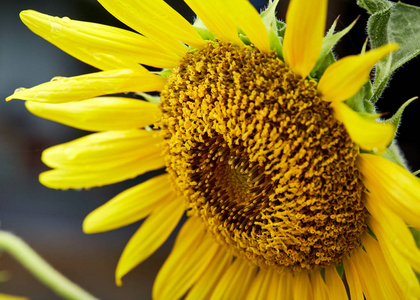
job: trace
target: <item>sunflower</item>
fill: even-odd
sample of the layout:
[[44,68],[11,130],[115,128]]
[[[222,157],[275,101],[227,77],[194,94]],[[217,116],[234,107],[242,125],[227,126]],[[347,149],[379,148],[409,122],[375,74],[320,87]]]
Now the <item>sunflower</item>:
[[[390,44],[336,61],[330,49],[350,28],[334,34],[334,24],[325,37],[327,0],[291,0],[284,25],[274,17],[277,1],[272,1],[261,16],[247,0],[184,0],[198,17],[193,26],[162,0],[122,1],[98,0],[110,13],[140,34],[103,25],[48,16],[34,11],[22,11],[21,18],[30,29],[76,58],[103,71],[67,78],[60,77],[29,89],[19,88],[10,98],[26,100],[26,107],[35,115],[95,133],[45,150],[41,159],[53,169],[39,175],[41,183],[54,189],[89,188],[119,182],[153,170],[166,168],[166,172],[124,191],[88,215],[83,224],[84,232],[91,233],[113,230],[146,218],[124,249],[116,269],[116,282],[120,286],[122,277],[152,254],[169,236],[185,214],[187,218],[178,235],[172,251],[155,280],[152,296],[156,299],[178,299],[186,294],[186,299],[381,299],[419,299],[420,287],[415,271],[420,272],[420,253],[409,227],[420,228],[420,182],[391,153],[396,150],[393,141],[396,130],[394,123],[380,120],[372,104],[360,93],[370,87],[370,71],[377,62],[398,50],[398,45]],[[144,66],[152,67],[162,71],[148,71]]]

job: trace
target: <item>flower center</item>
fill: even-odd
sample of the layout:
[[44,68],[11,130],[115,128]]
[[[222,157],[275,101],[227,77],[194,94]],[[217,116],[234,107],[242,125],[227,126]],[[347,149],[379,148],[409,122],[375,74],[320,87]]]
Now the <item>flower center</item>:
[[292,270],[313,269],[339,263],[343,255],[360,245],[360,237],[366,228],[364,219],[366,211],[362,202],[363,185],[355,163],[358,151],[345,129],[333,116],[329,103],[321,100],[317,93],[316,82],[302,79],[294,75],[274,53],[264,54],[251,47],[238,47],[227,43],[211,42],[203,49],[188,54],[172,72],[164,89],[161,94],[162,126],[165,137],[167,168],[175,184],[185,197],[190,209],[190,214],[199,216],[218,242],[227,246],[238,256],[246,258],[261,267],[287,267]]

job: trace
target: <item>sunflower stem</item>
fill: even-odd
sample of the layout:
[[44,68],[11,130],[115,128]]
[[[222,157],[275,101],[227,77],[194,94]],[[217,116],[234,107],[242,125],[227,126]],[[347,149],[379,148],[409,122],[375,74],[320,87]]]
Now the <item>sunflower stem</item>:
[[53,268],[20,238],[8,232],[0,231],[0,250],[4,250],[10,254],[40,281],[56,293],[65,299],[84,300],[90,300],[97,299],[85,291],[65,277]]

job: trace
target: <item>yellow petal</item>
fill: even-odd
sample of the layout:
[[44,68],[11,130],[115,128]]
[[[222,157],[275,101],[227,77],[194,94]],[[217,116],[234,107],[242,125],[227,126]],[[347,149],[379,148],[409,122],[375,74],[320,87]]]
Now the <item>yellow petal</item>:
[[385,295],[391,299],[398,299],[399,295],[403,294],[401,289],[393,273],[389,268],[387,264],[384,256],[381,250],[377,241],[367,233],[362,237],[362,241],[370,240],[365,244],[363,241],[363,247],[365,248],[367,255],[371,261],[378,277],[382,287]]
[[208,272],[208,267],[216,255],[221,249],[220,245],[214,241],[213,237],[207,234],[198,246],[190,249],[182,256],[170,256],[162,267],[156,279],[155,285],[158,292],[153,299],[159,300],[172,299],[180,299],[191,287],[191,286],[201,278],[202,274]]
[[53,78],[50,82],[44,83],[29,89],[20,88],[16,90],[14,94],[5,99],[7,100],[16,99],[55,103],[61,103],[71,101],[82,100],[102,95],[129,92],[140,92],[161,91],[166,83],[166,79],[158,75],[152,74],[146,71],[142,72],[137,72],[127,69],[105,71],[67,78],[63,77],[59,77]]
[[187,294],[186,300],[196,300],[209,299],[212,292],[217,284],[232,262],[232,255],[225,251],[220,247],[209,264],[207,268],[197,281],[196,283]]
[[[282,286],[282,282],[280,279],[280,273],[275,271],[272,274],[271,280],[269,286],[267,297],[266,299],[292,299],[292,294],[286,295],[289,297],[283,297],[280,295]],[[290,285],[284,285],[287,287]]]
[[146,172],[163,168],[165,164],[163,157],[159,154],[148,157],[145,157],[132,162],[117,166],[104,170],[88,172],[82,169],[59,169],[47,171],[41,174],[40,173],[39,181],[44,185],[50,188],[59,189],[76,189],[96,187],[111,184],[133,178]]
[[50,167],[54,168],[73,169],[77,171],[88,172],[106,170],[113,167],[131,162],[157,154],[160,155],[161,151],[160,141],[162,141],[162,137],[160,133],[155,131],[139,130],[128,130],[126,131],[110,131],[91,134],[69,142],[51,147],[43,152],[42,157],[43,162]]
[[[311,278],[311,282],[313,287],[314,295],[313,299],[316,300],[321,300],[330,299],[329,292],[328,290],[325,282],[321,275],[320,270],[316,270],[311,272],[310,276]],[[333,298],[331,298],[335,300],[337,299]]]
[[[372,237],[368,234],[364,234],[362,237],[362,243],[366,250],[372,261],[376,261],[385,268],[386,272],[377,272],[382,275],[389,274],[389,281],[393,283],[392,277],[396,280],[402,292],[398,295],[405,295],[409,299],[420,299],[420,285],[409,263],[393,249],[382,246]],[[385,286],[387,281],[382,281]],[[385,259],[386,264],[382,264]]]
[[371,194],[371,197],[389,207],[407,223],[417,228],[420,228],[420,180],[402,167],[397,165],[386,159],[372,154],[360,154],[357,161],[358,168],[362,174],[364,184]]
[[47,119],[84,130],[93,131],[122,130],[141,128],[155,123],[160,119],[161,113],[157,105],[144,101],[134,99],[118,97],[101,97],[84,100],[62,103],[44,103],[32,101],[27,101],[25,104],[28,110],[35,115]]
[[346,290],[343,281],[340,277],[337,271],[335,266],[332,266],[325,269],[325,280],[327,287],[329,291],[330,299],[335,300],[348,300],[348,298]]
[[415,270],[420,274],[420,252],[410,231],[404,221],[387,207],[382,204],[380,200],[372,198],[371,195],[366,195],[366,207],[371,214],[368,218],[368,222],[369,226],[373,231],[378,239],[380,240],[389,247],[394,247],[403,256],[407,259]]
[[363,117],[349,107],[344,103],[341,102],[331,103],[334,110],[334,116],[344,124],[352,140],[364,150],[380,153],[383,153],[393,140],[395,132],[395,127],[391,123],[379,122],[369,119]]
[[143,64],[160,68],[170,68],[176,66],[179,62],[179,57],[147,38],[138,34],[125,30],[109,26],[93,23],[71,20],[67,17],[61,18],[50,16],[31,10],[22,11],[20,15],[23,22],[31,30],[59,48],[76,58],[99,69],[104,70],[122,69],[127,68],[140,71],[145,69],[139,64]]
[[368,81],[371,70],[377,62],[388,55],[392,52],[398,50],[399,46],[395,43],[391,43],[359,55],[354,55],[345,57],[334,63],[326,69],[319,82],[318,86],[318,90],[321,94],[323,100],[334,102],[343,101],[351,97]]
[[182,199],[174,199],[173,201],[166,203],[155,209],[149,217],[143,223],[127,244],[118,263],[115,276],[117,285],[122,285],[121,278],[131,270],[145,260],[152,254],[165,242],[180,220],[185,210]]
[[193,0],[184,0],[188,5],[198,16],[205,25],[219,40],[231,42],[237,45],[243,45],[242,41],[239,38],[237,29],[237,25],[229,14],[233,13],[226,8],[228,1],[216,0],[211,1]]
[[[252,4],[247,0],[231,0],[227,1],[219,1],[224,4],[222,7],[224,11],[218,11],[219,14],[225,13],[226,17],[230,17],[235,24],[242,30],[254,45],[257,48],[263,52],[268,53],[270,52],[270,47],[267,30],[259,14]],[[217,1],[209,1],[211,4]]]
[[294,299],[309,300],[313,299],[313,289],[310,281],[308,272],[304,271],[300,271],[302,272],[296,272],[294,276],[292,284],[293,290]]
[[287,26],[284,38],[283,47],[283,53],[286,64],[297,74],[306,78],[315,65],[321,50],[323,38],[325,33],[325,28],[328,0],[313,0],[309,1],[301,0],[291,0],[288,9],[286,16],[286,22]]
[[180,15],[162,0],[99,0],[100,4],[119,20],[140,33],[158,43],[180,57],[184,56],[188,49],[178,41],[181,41],[191,46],[199,48],[203,46],[204,42],[192,26]]
[[270,268],[271,269],[260,269],[247,294],[246,297],[247,300],[264,300],[269,299],[268,294],[273,274],[277,270],[274,270]]
[[210,299],[213,300],[225,299],[234,300],[244,300],[248,291],[252,281],[255,279],[257,267],[256,266],[241,258],[237,258],[228,269],[220,280],[213,293]]
[[171,187],[168,173],[155,177],[124,191],[113,198],[103,205],[91,212],[85,219],[83,223],[83,231],[86,233],[94,233],[107,231],[122,227],[140,220],[149,215],[153,209],[162,204],[172,201],[177,198]]
[[278,286],[277,289],[277,299],[292,299],[293,297],[294,290],[293,283],[293,277],[292,273],[286,270],[282,270],[284,271],[279,275],[279,281],[275,282],[272,282],[272,286],[274,284]]
[[393,300],[383,293],[381,286],[383,282],[380,282],[376,273],[373,265],[371,261],[365,252],[360,248],[351,252],[351,258],[357,270],[359,277],[366,299],[386,299]]
[[190,217],[183,225],[177,237],[173,248],[170,255],[166,260],[163,266],[159,272],[154,283],[153,290],[153,299],[160,299],[163,292],[167,283],[167,278],[172,275],[166,271],[176,269],[179,261],[188,256],[191,251],[191,249],[195,250],[201,245],[203,240],[206,235],[203,223],[198,217]]
[[364,300],[363,292],[362,287],[358,273],[356,267],[353,262],[348,256],[347,258],[343,259],[343,263],[345,272],[345,274],[349,288],[350,294],[350,299],[355,300]]

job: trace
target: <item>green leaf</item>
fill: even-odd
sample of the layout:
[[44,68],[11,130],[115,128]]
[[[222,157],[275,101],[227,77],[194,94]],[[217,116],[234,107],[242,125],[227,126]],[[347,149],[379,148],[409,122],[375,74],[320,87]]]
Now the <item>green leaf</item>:
[[400,124],[401,116],[407,106],[412,102],[418,98],[419,97],[413,97],[405,102],[392,117],[385,121],[391,123],[395,126],[396,130]]
[[261,18],[262,21],[267,29],[269,29],[277,25],[276,20],[275,13],[276,15],[276,8],[279,1],[280,0],[270,0],[270,1],[267,8],[260,14]]
[[141,92],[139,92],[135,93],[141,96],[147,101],[154,104],[158,105],[160,102],[160,97],[158,96],[153,96],[149,94]]
[[370,100],[373,104],[377,101],[385,88],[391,75],[398,68],[413,58],[420,54],[420,8],[415,6],[405,4],[400,2],[396,3],[384,0],[358,0],[359,5],[367,10],[371,15],[368,22],[367,29],[371,44],[371,48],[377,48],[391,42],[395,42],[400,45],[400,49],[379,62],[377,64],[375,80],[373,86],[373,94]]
[[283,60],[283,47],[281,43],[280,39],[274,31],[273,28],[270,28],[268,32],[270,45],[270,49],[275,50],[277,54],[278,57]]
[[335,61],[332,51],[333,48],[337,43],[344,35],[348,33],[355,24],[357,20],[356,20],[344,29],[334,34],[334,32],[338,19],[336,19],[324,38],[320,54],[316,64],[311,73],[311,78],[320,78],[327,67]]

